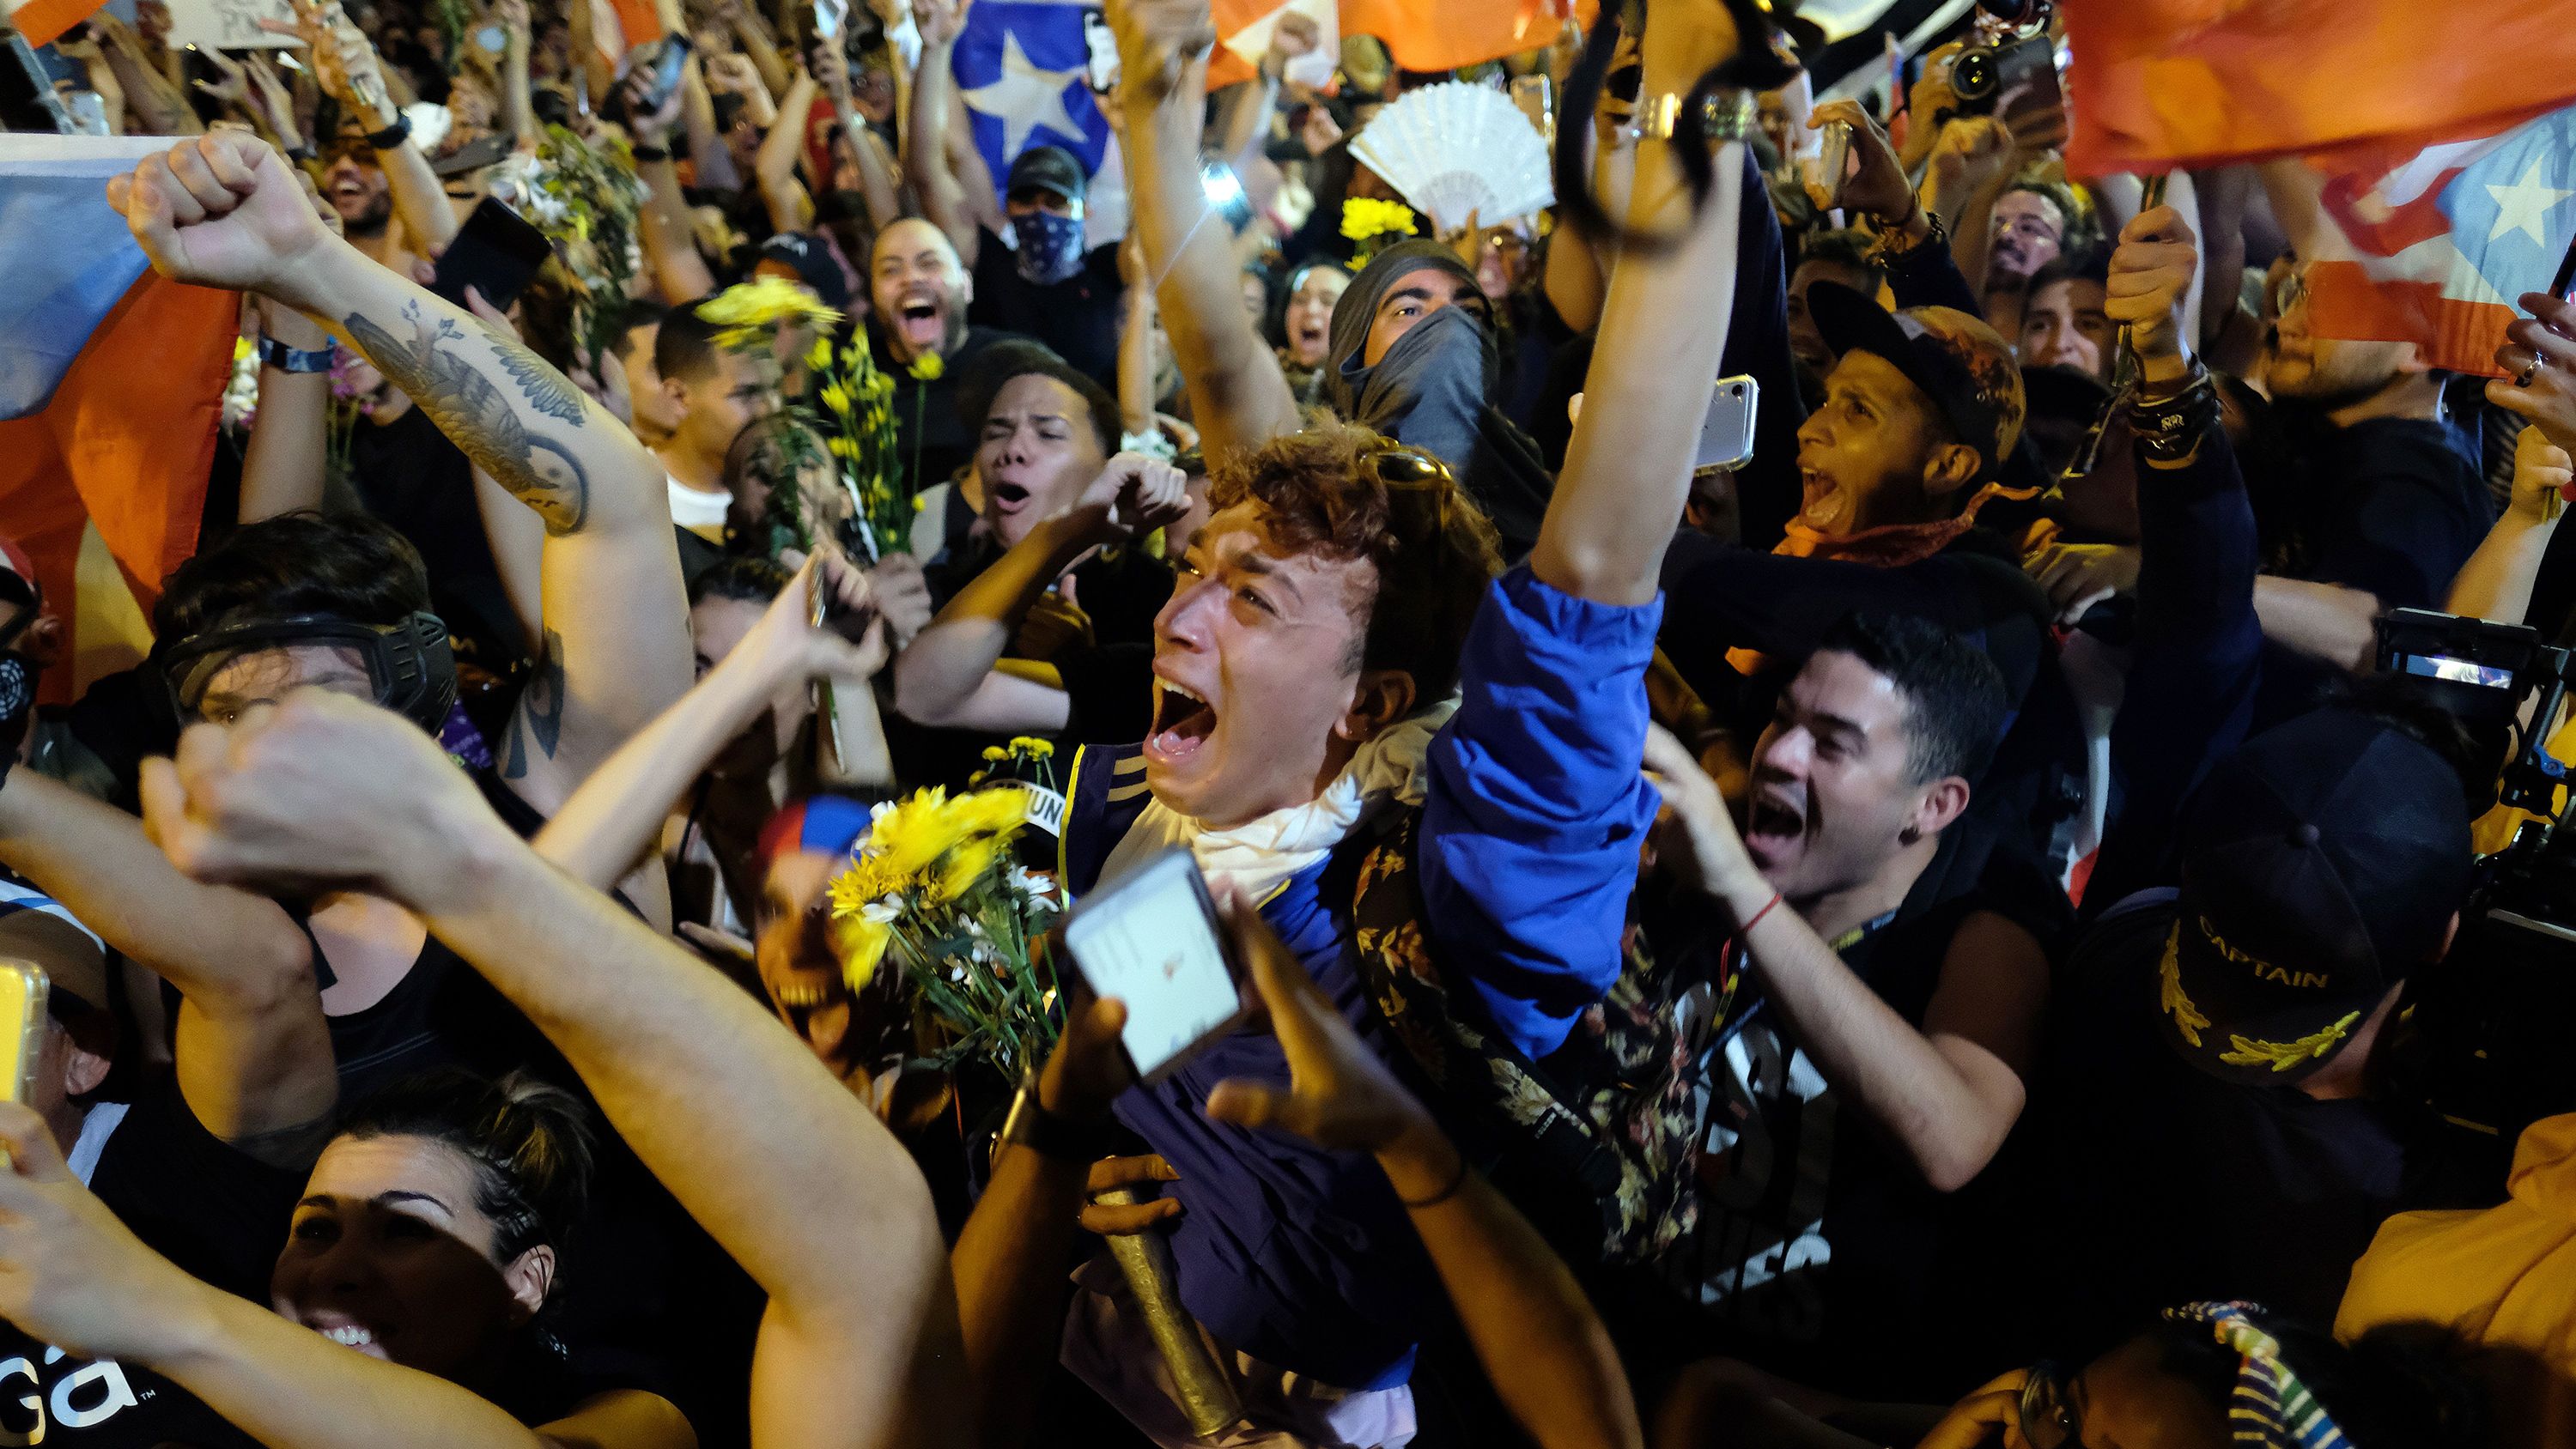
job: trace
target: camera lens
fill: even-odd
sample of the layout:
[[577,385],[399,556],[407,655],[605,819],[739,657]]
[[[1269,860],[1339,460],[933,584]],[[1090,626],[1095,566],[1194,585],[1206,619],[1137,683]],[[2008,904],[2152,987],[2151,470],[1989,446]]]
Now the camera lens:
[[1995,51],[1987,47],[1975,47],[1962,52],[1954,64],[1950,76],[1951,86],[1956,96],[1963,102],[1981,101],[1993,95],[1998,88],[1999,74]]

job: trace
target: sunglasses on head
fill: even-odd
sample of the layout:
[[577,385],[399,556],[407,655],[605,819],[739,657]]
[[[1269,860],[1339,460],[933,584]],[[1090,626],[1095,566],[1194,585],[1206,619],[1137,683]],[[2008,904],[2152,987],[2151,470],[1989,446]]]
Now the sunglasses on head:
[[1391,507],[1406,509],[1432,508],[1436,511],[1431,521],[1436,529],[1447,529],[1451,500],[1457,492],[1453,473],[1443,461],[1425,451],[1398,444],[1392,444],[1363,455],[1363,465],[1387,492]]

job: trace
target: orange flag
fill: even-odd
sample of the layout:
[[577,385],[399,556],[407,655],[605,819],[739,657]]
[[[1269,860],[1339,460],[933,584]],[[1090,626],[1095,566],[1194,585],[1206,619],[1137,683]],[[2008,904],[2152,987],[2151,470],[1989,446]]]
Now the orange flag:
[[[0,423],[0,532],[16,540],[33,558],[40,586],[68,624],[84,523],[94,523],[137,599],[148,611],[166,575],[195,551],[240,300],[238,294],[178,284],[147,271],[106,316],[40,411]],[[65,668],[45,675],[43,693],[49,702],[67,702],[74,674]]]
[[[1447,71],[1552,44],[1564,23],[1589,24],[1598,0],[1338,0],[1339,33],[1372,35],[1385,42],[1397,66],[1413,71]],[[1220,37],[1230,39],[1287,7],[1287,0],[1214,0],[1213,17]],[[1253,64],[1221,45],[1209,67],[1208,82],[1211,89],[1254,77]]]
[[2407,137],[2413,146],[2494,133],[2576,98],[2576,28],[2564,6],[2526,0],[2153,0],[2077,0],[2065,7],[2071,56],[2069,171],[2082,176],[2158,172],[2269,158],[2380,138]]

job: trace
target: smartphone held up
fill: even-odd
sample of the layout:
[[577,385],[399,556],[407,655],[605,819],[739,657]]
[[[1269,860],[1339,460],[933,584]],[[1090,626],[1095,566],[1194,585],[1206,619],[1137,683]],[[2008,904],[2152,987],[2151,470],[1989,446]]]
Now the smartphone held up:
[[1149,1084],[1162,1081],[1247,1019],[1255,1004],[1203,877],[1189,850],[1176,848],[1156,856],[1112,885],[1089,896],[1074,911],[1065,928],[1065,943],[1077,970],[1097,997],[1117,997],[1127,1009],[1120,1043],[1137,1078]]

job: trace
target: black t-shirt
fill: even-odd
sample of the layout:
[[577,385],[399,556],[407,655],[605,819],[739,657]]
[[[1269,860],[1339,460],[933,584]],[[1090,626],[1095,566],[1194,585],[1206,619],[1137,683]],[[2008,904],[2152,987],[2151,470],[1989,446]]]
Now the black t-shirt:
[[1667,606],[1658,644],[1682,676],[1726,723],[1748,727],[1768,707],[1768,696],[1752,694],[1726,657],[1731,649],[1750,649],[1783,666],[1801,661],[1836,623],[1855,611],[1926,618],[1968,638],[1994,658],[2017,707],[2045,662],[2048,626],[2053,614],[2046,596],[2020,568],[2008,541],[1987,530],[1972,527],[1932,556],[1890,568],[1850,561],[1752,552],[1685,529],[1674,536],[1661,571]]
[[396,529],[421,553],[430,583],[434,607],[458,639],[489,655],[485,666],[499,672],[509,659],[528,656],[531,646],[502,585],[476,500],[469,462],[420,407],[413,407],[382,427],[362,419],[350,437],[351,482],[368,512]]
[[982,237],[973,275],[975,294],[969,316],[979,324],[1019,333],[1045,344],[1077,370],[1112,387],[1116,376],[1122,290],[1115,243],[1094,248],[1085,257],[1081,269],[1066,281],[1050,285],[1032,283],[1018,273],[1016,254],[988,231]]
[[[1815,1387],[1882,1396],[1943,1396],[1956,1391],[1942,1353],[1940,1270],[1947,1244],[1970,1198],[1935,1192],[1899,1150],[1843,1101],[1747,969],[1713,1034],[1702,1071],[1706,1094],[1698,1235],[1672,1260],[1677,1276],[1714,1325],[1718,1348]],[[1941,847],[1895,913],[1834,944],[1844,963],[1908,1023],[1920,1027],[1956,934],[1969,915],[1990,910],[2025,927],[2044,949],[2056,944],[2072,918],[2063,894],[2010,838],[1963,820],[1944,833]],[[1703,974],[1722,983],[1729,974],[1722,966]]]
[[[1132,743],[1146,735],[1151,725],[1153,620],[1173,594],[1171,567],[1137,548],[1098,552],[1071,571],[1074,599],[1091,624],[1091,640],[1048,651],[1041,658],[1056,668],[1068,697],[1068,724],[1056,738],[1063,743]],[[901,779],[957,787],[981,765],[981,751],[997,739],[977,732],[919,726],[896,715],[884,721]],[[942,607],[999,554],[995,543],[985,539],[933,563],[926,571],[935,602]],[[1015,649],[1014,657],[1035,657]]]
[[[595,1165],[589,1209],[559,1249],[562,1300],[550,1328],[572,1352],[572,1363],[594,1386],[639,1385],[671,1398],[696,1425],[719,1426],[740,1422],[748,1354],[760,1307],[756,1289],[598,1116],[594,1105]],[[523,1068],[590,1101],[578,1075],[526,1017],[448,947],[432,936],[400,983],[375,1005],[328,1021],[339,1069],[342,1101],[353,1105],[384,1085],[433,1067],[459,1064],[491,1077]],[[544,818],[487,771],[474,776],[494,811],[523,837],[535,834]],[[702,1443],[722,1442],[703,1430]]]
[[[91,1188],[144,1243],[217,1288],[265,1303],[271,1266],[282,1245],[304,1177],[265,1166],[208,1134],[182,1101],[173,1078],[164,1075],[147,1086],[113,1129],[88,1179]],[[0,1322],[0,1436],[11,1442],[145,1449],[166,1444],[232,1449],[255,1442],[189,1394],[139,1365],[71,1358]]]
[[2162,1038],[2158,972],[2175,920],[2174,891],[2158,888],[2120,902],[2088,931],[2060,972],[2046,1058],[2008,1168],[2023,1207],[2014,1223],[2023,1267],[1993,1280],[2007,1291],[1995,1321],[2029,1331],[2028,1352],[2074,1353],[2122,1334],[2162,1307],[2198,1299],[2246,1299],[2321,1325],[2333,1320],[2353,1263],[2391,1212],[2458,1200],[2450,1185],[2429,1180],[2439,1163],[2406,1111],[2371,1099],[2318,1100],[2292,1087],[2228,1084],[2193,1067]]
[[1015,340],[1015,334],[979,326],[970,326],[957,351],[943,359],[941,374],[924,382],[892,358],[878,329],[869,329],[876,367],[895,383],[890,403],[901,465],[910,470],[915,494],[946,480],[972,459],[978,442],[980,420],[971,423],[960,416],[959,382],[984,349],[1000,341]]

